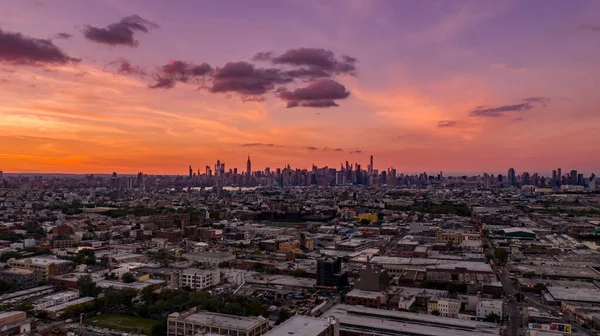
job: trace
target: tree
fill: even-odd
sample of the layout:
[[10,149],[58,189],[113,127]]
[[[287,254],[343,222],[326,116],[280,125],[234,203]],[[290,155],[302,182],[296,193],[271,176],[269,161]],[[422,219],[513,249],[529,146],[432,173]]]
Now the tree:
[[360,224],[363,225],[368,225],[372,222],[371,221],[365,218],[364,218],[360,220]]
[[259,301],[258,300],[254,300],[248,305],[249,314],[253,316],[258,316],[263,314],[266,310],[266,306]]
[[508,258],[508,251],[504,248],[496,248],[494,252],[495,259],[496,258],[499,262],[501,264],[505,264]]
[[79,289],[80,295],[80,296],[84,297],[88,296],[89,297],[96,297],[100,294],[101,290],[96,284],[90,275],[86,275],[81,277],[80,277],[77,282],[77,288]]
[[486,316],[485,321],[489,322],[493,322],[498,323],[500,320],[500,316],[494,312],[491,312]]
[[0,256],[0,261],[4,263],[13,258],[18,259],[22,258],[23,257],[21,253],[19,252],[13,251],[9,251],[4,253]]
[[132,283],[137,281],[136,277],[132,274],[128,272],[124,274],[123,275],[121,279],[124,283]]
[[151,336],[165,336],[167,333],[167,325],[166,321],[164,321],[162,322],[156,323],[152,325],[151,332]]
[[27,312],[32,311],[34,307],[32,303],[30,302],[24,302],[15,306],[16,309],[19,310]]
[[283,308],[281,308],[277,319],[275,323],[275,325],[278,325],[284,322],[291,317],[290,313],[287,309]]
[[494,259],[494,255],[490,254],[485,254],[485,259],[486,257],[487,261],[489,261],[493,259]]
[[0,293],[5,293],[10,291],[13,290],[14,286],[14,283],[11,281],[7,281],[3,279],[0,279]]
[[546,285],[544,283],[538,282],[533,287],[534,290],[539,293],[540,292],[547,289]]

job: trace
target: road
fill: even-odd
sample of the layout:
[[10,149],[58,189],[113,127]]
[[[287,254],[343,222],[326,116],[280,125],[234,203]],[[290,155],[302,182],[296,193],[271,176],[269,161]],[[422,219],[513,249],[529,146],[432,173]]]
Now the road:
[[[520,292],[520,290],[513,284],[508,275],[508,270],[502,268],[503,275],[499,277],[503,287],[505,298],[508,298],[508,302],[506,302],[506,312],[509,314],[508,335],[523,335],[522,327],[523,319],[520,309],[525,309],[530,306],[533,306],[543,312],[549,313],[557,310],[557,307],[550,306],[545,304],[541,300],[530,293]],[[579,323],[572,321],[567,322],[568,323],[577,328],[577,332],[573,334],[584,335],[593,335]],[[518,293],[523,294],[528,302],[517,303],[514,299],[514,295]],[[493,267],[495,272],[502,267]]]

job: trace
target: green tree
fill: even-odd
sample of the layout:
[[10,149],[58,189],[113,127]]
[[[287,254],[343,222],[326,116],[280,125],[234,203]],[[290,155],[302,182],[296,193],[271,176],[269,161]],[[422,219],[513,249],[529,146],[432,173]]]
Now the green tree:
[[256,316],[262,315],[266,310],[266,306],[259,301],[258,300],[254,300],[248,305],[249,315]]
[[544,283],[538,282],[533,287],[534,290],[539,293],[540,292],[547,289],[546,285]]
[[123,275],[121,279],[124,283],[132,283],[137,281],[136,277],[131,273],[128,272],[124,274]]
[[486,316],[485,321],[490,322],[498,323],[499,322],[501,317],[497,314],[495,312],[491,312]]
[[151,332],[151,336],[165,336],[167,333],[167,325],[166,321],[161,321],[163,322],[156,323],[152,325]]
[[85,296],[92,297],[96,297],[100,294],[101,290],[96,284],[90,275],[87,275],[80,277],[77,282],[77,287],[80,293],[80,296],[85,297]]
[[286,309],[285,308],[281,308],[277,319],[275,323],[275,325],[278,325],[284,322],[291,317],[291,316],[290,312]]
[[16,309],[19,310],[27,312],[30,312],[34,307],[32,303],[30,302],[24,302],[15,306]]
[[495,259],[496,258],[499,262],[501,265],[505,264],[508,258],[508,251],[504,248],[496,248],[494,252]]
[[10,291],[14,289],[14,283],[10,281],[7,281],[3,279],[0,279],[0,293],[5,293]]
[[369,225],[371,223],[370,220],[369,220],[365,218],[364,218],[362,219],[361,219],[359,223],[362,225]]
[[4,263],[13,258],[18,259],[22,258],[24,256],[19,252],[13,251],[9,251],[4,253],[0,256],[0,261]]

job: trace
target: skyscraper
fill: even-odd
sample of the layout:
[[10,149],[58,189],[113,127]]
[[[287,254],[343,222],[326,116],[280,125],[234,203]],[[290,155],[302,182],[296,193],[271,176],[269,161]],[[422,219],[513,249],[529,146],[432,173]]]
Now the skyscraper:
[[247,175],[250,176],[252,175],[251,166],[251,161],[249,156],[248,154],[247,165]]
[[193,172],[191,164],[189,167],[189,178],[191,179],[193,176]]
[[509,185],[514,186],[516,185],[516,174],[514,168],[509,168],[507,175],[507,181]]
[[530,179],[530,174],[528,172],[524,172],[522,175],[522,185],[529,185],[531,184]]
[[374,169],[373,162],[373,155],[370,155],[370,161],[369,170],[370,174]]
[[577,185],[578,180],[577,176],[578,176],[577,170],[571,170],[570,174],[569,183],[569,184],[573,185]]
[[558,168],[557,171],[557,186],[560,186],[562,183],[562,172],[561,168]]

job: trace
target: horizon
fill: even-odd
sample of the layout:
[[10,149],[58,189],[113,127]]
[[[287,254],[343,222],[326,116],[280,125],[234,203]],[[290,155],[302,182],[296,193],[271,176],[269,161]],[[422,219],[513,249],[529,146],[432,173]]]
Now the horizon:
[[566,172],[575,167],[589,175],[600,169],[600,156],[592,154],[600,140],[596,125],[600,125],[600,101],[597,96],[600,48],[600,2],[580,0],[566,2],[530,1],[443,1],[431,2],[382,0],[282,1],[278,0],[205,2],[186,0],[170,3],[158,0],[118,2],[104,1],[32,1],[6,0],[0,18],[0,170],[37,174],[85,174],[94,170],[182,176],[193,162],[210,161],[211,169],[218,158],[229,166],[243,169],[248,154],[258,168],[290,166],[310,169],[312,164],[339,169],[339,162],[367,162],[370,154],[381,172],[391,166],[399,172],[440,172],[498,172],[498,167],[513,167],[518,171],[541,172],[562,167]]

